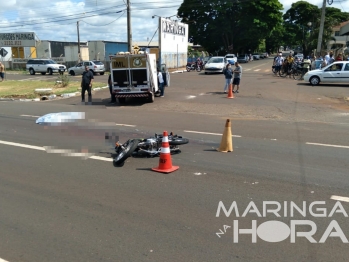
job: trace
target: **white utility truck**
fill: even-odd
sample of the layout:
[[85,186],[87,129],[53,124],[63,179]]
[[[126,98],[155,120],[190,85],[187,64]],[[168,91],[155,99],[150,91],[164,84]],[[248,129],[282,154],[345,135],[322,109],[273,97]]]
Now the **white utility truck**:
[[122,52],[115,55],[110,55],[110,68],[112,85],[113,95],[115,95],[119,103],[124,103],[127,98],[147,98],[149,102],[154,102],[155,94],[159,92],[157,76],[156,59],[156,54],[138,53],[139,54],[122,53]]

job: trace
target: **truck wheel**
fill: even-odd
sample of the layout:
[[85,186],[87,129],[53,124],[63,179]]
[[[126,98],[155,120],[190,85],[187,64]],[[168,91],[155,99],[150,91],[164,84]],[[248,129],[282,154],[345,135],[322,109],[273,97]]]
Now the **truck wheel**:
[[71,69],[69,73],[71,74],[69,75],[75,76],[75,72],[72,70]]
[[31,68],[29,69],[30,75],[35,75],[35,72],[33,68]]
[[126,100],[126,98],[117,98],[119,104],[124,104]]
[[153,92],[149,94],[148,99],[149,103],[153,103],[155,101],[155,97],[154,92]]
[[46,72],[41,72],[42,75],[46,75]]
[[48,74],[51,75],[53,74],[53,72],[51,68],[48,69]]
[[101,72],[100,75],[104,75],[104,72]]

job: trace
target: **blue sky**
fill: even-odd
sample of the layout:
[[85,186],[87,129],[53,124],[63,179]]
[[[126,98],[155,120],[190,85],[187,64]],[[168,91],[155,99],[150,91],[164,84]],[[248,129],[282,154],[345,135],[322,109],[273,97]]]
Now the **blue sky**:
[[[79,19],[80,23],[80,41],[97,40],[120,41],[127,41],[127,27],[126,0],[58,0],[52,1],[34,0],[3,0],[1,4],[0,15],[0,33],[13,32],[35,32],[39,40],[65,41],[77,41],[77,28],[76,24]],[[157,15],[165,17],[171,16],[176,14],[179,7],[183,0],[131,0],[131,8],[132,36],[134,41],[146,41],[151,39],[157,28],[158,19],[152,19],[152,15]],[[340,2],[335,0],[332,6],[343,10],[349,13],[349,1]],[[289,9],[293,1],[285,0],[280,1],[284,6],[285,10]],[[309,2],[320,7],[322,4],[322,0],[314,0]],[[153,39],[157,40],[157,34]]]

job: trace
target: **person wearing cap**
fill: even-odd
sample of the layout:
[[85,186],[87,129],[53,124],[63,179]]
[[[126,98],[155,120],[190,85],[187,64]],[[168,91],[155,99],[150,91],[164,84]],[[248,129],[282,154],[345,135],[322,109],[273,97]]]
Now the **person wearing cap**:
[[4,79],[5,69],[4,65],[0,62],[0,73],[1,83]]

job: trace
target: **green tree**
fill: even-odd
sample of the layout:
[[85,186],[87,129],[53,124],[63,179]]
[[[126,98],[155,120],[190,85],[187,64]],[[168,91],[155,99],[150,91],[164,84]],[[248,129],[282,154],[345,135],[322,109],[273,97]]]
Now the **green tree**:
[[[320,25],[321,11],[322,9],[305,1],[299,1],[292,4],[291,8],[283,15],[284,23],[284,41],[289,46],[295,46],[302,45],[304,54],[310,54],[312,49],[316,49],[318,38]],[[331,7],[326,7],[326,12],[322,47],[324,48],[329,40],[331,40],[332,28],[349,19],[349,13],[344,13],[339,9]],[[311,27],[307,26],[310,21]]]
[[235,0],[228,1],[216,0],[184,0],[178,11],[178,16],[182,17],[182,22],[189,24],[189,38],[193,43],[202,45],[209,53],[224,54],[228,52],[240,52],[257,49],[261,41],[269,36],[274,29],[282,20],[282,6],[278,0],[243,1]]

